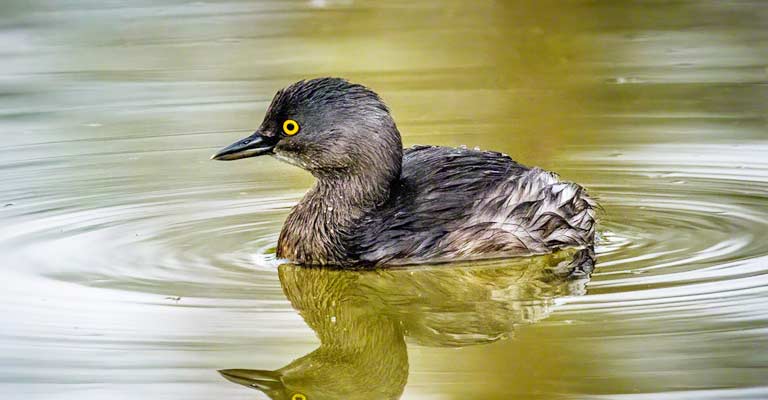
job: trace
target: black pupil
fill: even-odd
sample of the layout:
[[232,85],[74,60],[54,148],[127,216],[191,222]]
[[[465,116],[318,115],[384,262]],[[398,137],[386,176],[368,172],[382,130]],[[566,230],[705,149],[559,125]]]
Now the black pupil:
[[289,122],[288,125],[288,130],[291,131],[295,129],[295,123]]

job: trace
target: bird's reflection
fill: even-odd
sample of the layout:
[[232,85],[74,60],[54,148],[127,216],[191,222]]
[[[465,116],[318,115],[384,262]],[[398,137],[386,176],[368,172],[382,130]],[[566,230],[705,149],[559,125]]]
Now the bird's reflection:
[[572,270],[575,262],[583,262],[583,253],[569,251],[540,257],[491,262],[367,271],[356,271],[310,268],[287,264],[279,266],[279,277],[284,293],[321,342],[319,348],[277,370],[228,369],[220,371],[227,380],[260,390],[273,399],[309,400],[344,399],[397,399],[401,396],[408,377],[407,341],[425,346],[448,347],[467,346],[489,343],[512,335],[517,326],[534,323],[548,316],[557,296],[583,294],[586,280],[569,278],[567,271]]

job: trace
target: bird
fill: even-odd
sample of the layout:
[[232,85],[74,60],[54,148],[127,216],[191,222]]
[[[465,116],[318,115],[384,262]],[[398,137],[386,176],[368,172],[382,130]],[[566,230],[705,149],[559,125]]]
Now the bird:
[[[276,92],[267,109],[262,123],[253,134],[218,151],[211,159],[227,161],[267,155],[310,172],[315,178],[315,184],[289,213],[279,235],[275,256],[299,264],[355,269],[548,254],[565,248],[583,249],[582,258],[594,260],[594,241],[598,205],[579,184],[560,180],[557,174],[535,167],[528,167],[499,152],[459,147],[417,145],[403,149],[401,136],[390,110],[378,94],[365,86],[335,76],[297,81]],[[580,276],[590,274],[594,263],[579,260],[573,273]]]

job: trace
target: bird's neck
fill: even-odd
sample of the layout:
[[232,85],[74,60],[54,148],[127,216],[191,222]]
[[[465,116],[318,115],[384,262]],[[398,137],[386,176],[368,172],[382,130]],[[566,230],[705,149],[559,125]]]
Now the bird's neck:
[[[344,240],[353,235],[356,224],[364,215],[376,209],[389,198],[394,179],[391,173],[384,173],[372,166],[370,171],[351,174],[345,173],[320,175],[315,185],[304,197],[290,213],[282,229],[278,243],[278,257],[287,258],[299,263],[314,264],[331,264],[340,263],[349,258]],[[397,174],[399,179],[399,168]]]

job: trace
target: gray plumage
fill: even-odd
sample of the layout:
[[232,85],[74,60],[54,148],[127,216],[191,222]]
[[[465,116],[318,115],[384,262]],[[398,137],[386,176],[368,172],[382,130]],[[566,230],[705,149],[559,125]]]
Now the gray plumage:
[[[387,107],[373,91],[338,78],[321,78],[296,83],[276,93],[259,130],[252,136],[225,149],[214,157],[220,159],[234,159],[267,153],[312,172],[318,182],[289,214],[278,240],[277,255],[299,263],[358,267],[438,261],[542,254],[566,247],[582,247],[591,258],[595,227],[595,203],[579,185],[560,181],[553,173],[519,164],[507,156],[496,152],[432,146],[416,146],[403,151],[400,135]],[[301,128],[295,135],[286,135],[280,127],[287,118],[297,121]]]
[[537,168],[528,168],[499,153],[440,147],[417,146],[405,151],[402,173],[388,201],[374,212],[367,213],[360,225],[365,228],[348,243],[354,254],[362,260],[372,262],[427,261],[462,258],[481,258],[548,253],[567,246],[588,246],[592,242],[594,234],[594,205],[581,187],[572,183],[560,182],[554,174]]

